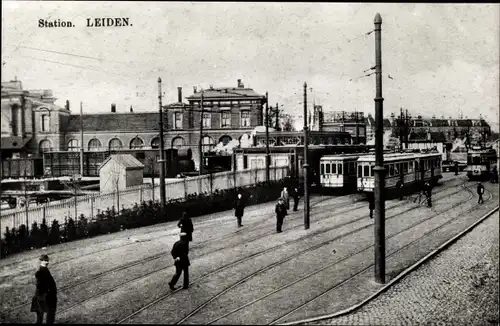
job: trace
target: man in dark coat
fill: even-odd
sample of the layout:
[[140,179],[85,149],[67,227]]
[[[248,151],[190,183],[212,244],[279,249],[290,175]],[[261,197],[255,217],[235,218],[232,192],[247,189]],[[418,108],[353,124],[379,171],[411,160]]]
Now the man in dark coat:
[[299,191],[299,187],[297,186],[292,189],[292,195],[294,202],[293,212],[294,211],[298,211],[298,205],[300,197]]
[[374,194],[372,193],[371,192],[368,196],[369,206],[370,214],[370,218],[373,218],[373,211],[375,207],[375,205]]
[[477,186],[477,192],[479,197],[478,202],[478,204],[484,202],[482,197],[484,193],[484,186],[479,182]]
[[282,231],[283,220],[287,214],[286,206],[285,202],[283,198],[279,198],[275,208],[277,223],[276,227],[277,233],[281,233]]
[[244,212],[245,204],[243,196],[241,192],[239,192],[237,196],[237,198],[234,205],[235,211],[235,215],[237,218],[238,227],[242,227],[242,219]]
[[455,172],[455,176],[457,176],[459,173],[459,167],[458,162],[455,162],[454,165]]
[[403,200],[403,184],[402,180],[398,180],[397,184],[396,185],[396,190],[398,194],[399,198],[399,200]]
[[183,212],[183,214],[177,225],[180,229],[181,233],[186,233],[186,237],[187,241],[192,241],[192,234],[194,230],[193,224],[191,219],[187,214],[186,212]]
[[39,258],[40,262],[40,269],[35,273],[36,283],[36,291],[31,303],[31,312],[37,312],[37,324],[43,323],[43,316],[45,312],[47,314],[46,321],[47,324],[52,324],[54,323],[57,305],[57,289],[55,281],[47,267],[49,262],[48,255],[44,254]]
[[427,201],[427,205],[428,207],[432,207],[432,188],[429,182],[427,180],[424,185],[424,192],[426,196]]
[[185,233],[180,233],[180,240],[174,243],[171,253],[172,257],[174,258],[174,262],[176,269],[175,273],[170,282],[168,283],[171,290],[175,290],[175,286],[182,272],[183,274],[184,272],[183,289],[189,289],[189,270],[190,262],[188,256],[189,250],[188,241]]

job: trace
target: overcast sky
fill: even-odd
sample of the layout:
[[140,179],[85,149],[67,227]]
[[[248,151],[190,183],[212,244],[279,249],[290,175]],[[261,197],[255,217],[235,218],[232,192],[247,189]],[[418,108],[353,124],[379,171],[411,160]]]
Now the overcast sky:
[[[374,65],[374,33],[365,35],[374,29],[373,18],[378,11],[382,17],[382,46],[384,115],[399,111],[400,106],[415,114],[457,117],[461,110],[463,116],[476,117],[482,114],[498,128],[499,92],[499,6],[492,4],[401,4],[291,3],[89,2],[40,2],[2,1],[2,81],[12,80],[16,75],[26,89],[52,89],[61,106],[67,98],[78,113],[79,102],[83,100],[85,113],[109,111],[111,103],[116,103],[118,111],[125,112],[132,104],[135,111],[150,111],[158,108],[157,79],[162,77],[165,94],[163,104],[177,101],[177,86],[183,86],[184,97],[191,95],[194,87],[235,87],[238,79],[262,95],[268,90],[271,105],[279,101],[289,113],[299,115],[303,108],[303,83],[308,83],[308,100],[324,105],[324,111],[342,110],[374,113],[375,76],[356,79]],[[127,17],[132,26],[124,27],[86,28],[86,18]],[[38,28],[38,19],[72,21],[76,28]],[[95,58],[100,60],[40,51],[25,47],[48,50]]]

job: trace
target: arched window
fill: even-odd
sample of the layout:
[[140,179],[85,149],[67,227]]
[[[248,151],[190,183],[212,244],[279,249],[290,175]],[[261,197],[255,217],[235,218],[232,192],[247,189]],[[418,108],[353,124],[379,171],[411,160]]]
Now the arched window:
[[90,140],[88,144],[88,150],[91,151],[98,151],[101,147],[102,146],[100,141],[96,138],[94,138]]
[[74,139],[73,139],[68,142],[68,151],[78,151],[80,150],[78,140]]
[[110,140],[109,145],[109,150],[117,150],[122,148],[123,146],[121,140],[117,138],[114,138]]
[[50,140],[44,139],[46,140],[42,140],[39,144],[39,151],[42,152],[50,151],[51,149],[51,144]]
[[222,142],[225,147],[232,139],[230,136],[226,135],[222,136],[219,140],[219,142]]
[[143,140],[138,137],[135,137],[130,143],[130,149],[138,149],[143,148],[144,144]]
[[42,132],[46,132],[50,131],[50,118],[49,114],[42,114],[41,117],[41,130]]
[[151,148],[156,149],[158,149],[160,146],[160,138],[158,137],[156,137],[151,140]]
[[251,136],[248,134],[245,134],[241,135],[239,140],[240,142],[240,147],[245,148],[252,147],[253,143]]
[[185,146],[185,143],[183,138],[178,136],[179,137],[175,137],[172,141],[172,147],[175,148],[181,148]]
[[202,151],[205,152],[211,151],[215,146],[213,138],[209,136],[204,136],[202,140],[203,147]]

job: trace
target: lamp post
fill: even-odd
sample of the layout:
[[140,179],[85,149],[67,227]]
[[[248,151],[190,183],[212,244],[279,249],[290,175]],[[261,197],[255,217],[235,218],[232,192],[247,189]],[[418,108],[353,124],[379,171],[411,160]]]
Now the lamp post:
[[308,169],[309,165],[308,164],[308,134],[307,117],[308,119],[307,110],[307,85],[308,84],[304,83],[304,125],[303,129],[304,135],[304,163],[303,167],[304,171],[304,225],[305,229],[309,229],[310,225],[309,198]]
[[[164,208],[166,203],[165,190],[165,168],[164,145],[163,122],[162,98],[161,87],[161,78],[158,78],[158,89],[159,109],[160,121],[159,125],[160,133],[160,158],[158,162],[160,163],[160,199],[162,208]],[[154,187],[153,190],[154,193]]]
[[270,178],[270,160],[269,139],[269,117],[268,96],[268,92],[266,92],[266,108],[265,106],[266,114],[265,126],[266,136],[266,181],[269,182]]
[[375,28],[375,57],[376,85],[375,110],[375,158],[374,177],[375,185],[374,189],[375,209],[375,225],[374,229],[375,241],[374,245],[375,249],[375,281],[381,284],[385,284],[385,201],[384,203],[385,171],[383,161],[383,107],[382,86],[382,71],[381,48],[381,28],[382,20],[380,14],[377,13],[374,20]]

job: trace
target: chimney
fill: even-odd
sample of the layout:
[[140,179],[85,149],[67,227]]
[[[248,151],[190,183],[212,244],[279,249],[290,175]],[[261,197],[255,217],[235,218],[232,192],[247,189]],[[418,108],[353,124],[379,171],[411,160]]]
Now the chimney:
[[116,105],[117,104],[113,103],[111,105],[111,112],[114,113],[116,112]]
[[133,112],[133,109],[131,105],[130,108],[130,112]]
[[70,104],[69,100],[66,100],[66,104],[65,107],[69,112],[70,108]]
[[181,103],[182,103],[182,87],[178,87],[178,102]]
[[237,83],[238,88],[244,88],[244,85],[241,81],[241,79],[239,79],[238,78]]
[[196,95],[197,92],[197,87],[195,86],[193,86],[193,90]]

